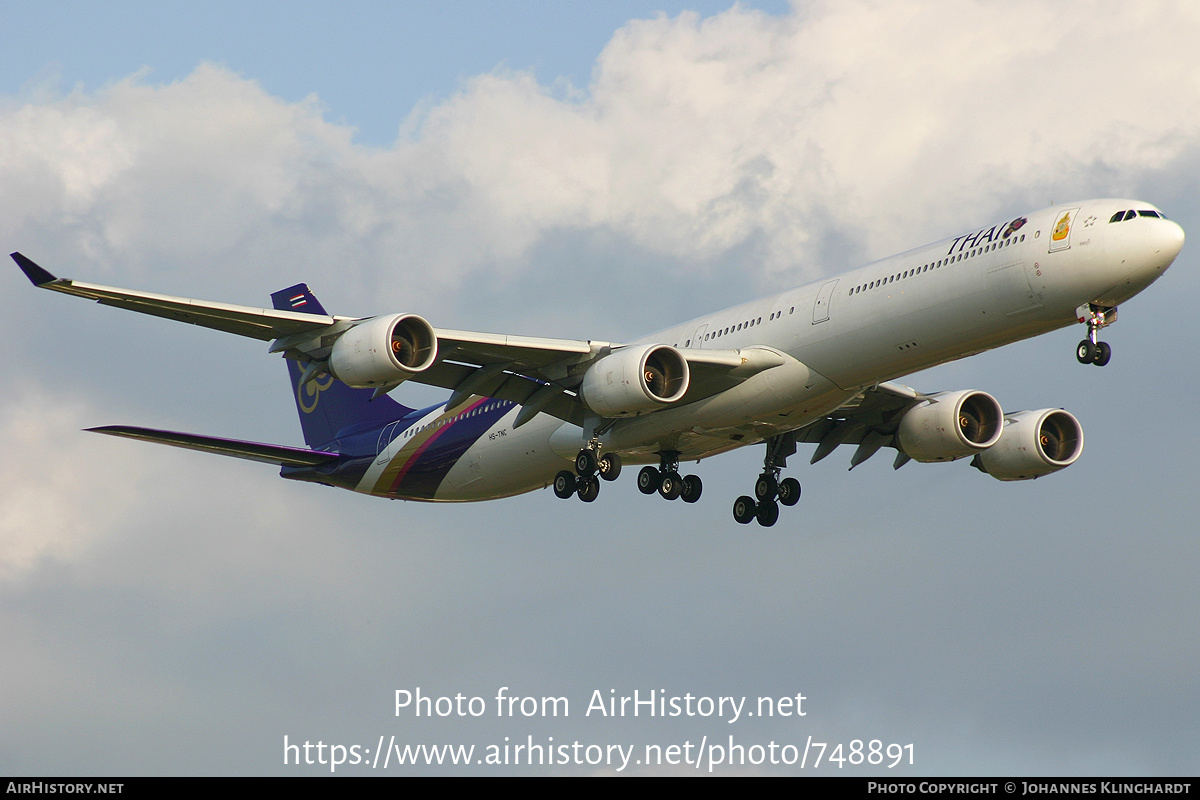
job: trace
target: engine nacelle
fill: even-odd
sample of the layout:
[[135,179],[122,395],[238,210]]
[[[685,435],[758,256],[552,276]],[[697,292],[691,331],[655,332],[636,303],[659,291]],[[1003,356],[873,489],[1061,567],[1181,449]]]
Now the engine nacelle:
[[630,416],[675,402],[682,398],[688,389],[690,377],[687,361],[679,351],[665,344],[626,347],[615,351],[597,361],[584,374],[580,392],[585,404],[592,410],[604,417],[617,417]]
[[989,394],[973,390],[936,393],[907,411],[900,420],[897,436],[900,450],[917,461],[926,462],[948,461],[975,454],[996,444],[1002,435],[1004,415],[999,403]]
[[1044,409],[1035,411],[1025,411],[1007,415],[1002,435],[996,444],[976,457],[971,463],[984,472],[1000,480],[1010,481],[1031,479],[1063,469],[1076,461],[1083,450],[1083,431],[1078,421],[1071,413],[1058,409]]
[[429,323],[420,316],[409,314],[397,314],[373,318],[354,326],[341,335],[333,345],[328,361],[330,372],[345,384],[357,388],[366,388],[386,386],[401,382],[431,366],[437,357],[437,337]]

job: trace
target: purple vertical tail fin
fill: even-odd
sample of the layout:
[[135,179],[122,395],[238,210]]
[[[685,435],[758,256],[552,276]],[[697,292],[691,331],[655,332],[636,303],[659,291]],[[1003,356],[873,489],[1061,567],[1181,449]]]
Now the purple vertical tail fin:
[[[400,418],[412,411],[384,394],[372,400],[373,389],[352,389],[328,374],[322,374],[302,385],[303,365],[294,359],[285,359],[305,441],[309,447],[319,449],[328,445],[339,436],[382,425]],[[325,315],[326,311],[304,283],[271,294],[273,307],[278,310]]]

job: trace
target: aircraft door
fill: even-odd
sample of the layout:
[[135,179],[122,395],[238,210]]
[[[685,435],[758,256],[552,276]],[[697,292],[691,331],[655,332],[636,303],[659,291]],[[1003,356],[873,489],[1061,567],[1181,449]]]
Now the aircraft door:
[[839,279],[834,279],[826,283],[821,289],[814,304],[813,317],[813,324],[824,322],[829,319],[830,311],[831,298]]
[[399,420],[389,424],[382,429],[377,444],[377,462],[382,463],[386,463],[395,453],[399,446],[393,448],[392,443],[398,431]]
[[992,304],[1007,316],[1037,309],[1042,307],[1039,295],[1035,291],[1030,281],[1030,275],[1024,262],[1015,261],[995,266],[988,270],[987,277]]
[[1070,249],[1072,229],[1080,210],[1079,208],[1069,208],[1059,212],[1052,230],[1048,247],[1048,252]]
[[691,338],[691,342],[690,347],[695,348],[703,348],[705,343],[704,338],[708,328],[707,323],[699,326]]

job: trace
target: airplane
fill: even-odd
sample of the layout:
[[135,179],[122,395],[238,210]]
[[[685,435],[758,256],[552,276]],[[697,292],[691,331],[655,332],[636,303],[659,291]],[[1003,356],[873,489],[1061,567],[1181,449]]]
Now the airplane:
[[[275,292],[271,310],[99,286],[56,277],[20,253],[11,256],[35,286],[119,307],[263,340],[286,360],[305,443],[301,448],[121,425],[90,428],[96,432],[279,465],[281,476],[389,498],[444,502],[489,500],[552,486],[557,497],[596,501],[602,481],[616,480],[625,464],[646,464],[636,476],[639,491],[694,504],[704,488],[698,475],[680,475],[680,464],[764,442],[764,463],[751,495],[738,496],[732,509],[736,522],[770,526],[801,497],[800,482],[780,474],[800,443],[816,444],[812,464],[844,445],[855,445],[851,470],[884,447],[897,450],[894,466],[970,458],[972,466],[1002,481],[1033,479],[1071,466],[1083,452],[1083,430],[1073,414],[1054,408],[1006,413],[990,394],[975,389],[923,393],[894,381],[907,374],[1082,322],[1088,329],[1075,354],[1079,363],[1105,366],[1113,352],[1097,333],[1116,321],[1118,306],[1148,287],[1173,263],[1184,243],[1184,230],[1149,203],[1125,199],[1096,199],[1055,206],[985,226],[810,284],[721,310],[625,343],[539,338],[435,328],[414,312],[360,318],[329,315],[305,283]],[[388,395],[409,380],[451,390],[445,403],[413,410]]]

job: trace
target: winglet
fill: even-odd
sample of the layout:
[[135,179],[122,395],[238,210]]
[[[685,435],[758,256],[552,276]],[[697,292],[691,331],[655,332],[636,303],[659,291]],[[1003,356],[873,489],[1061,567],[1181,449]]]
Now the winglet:
[[19,252],[15,252],[10,255],[35,286],[40,287],[56,281],[56,277]]

